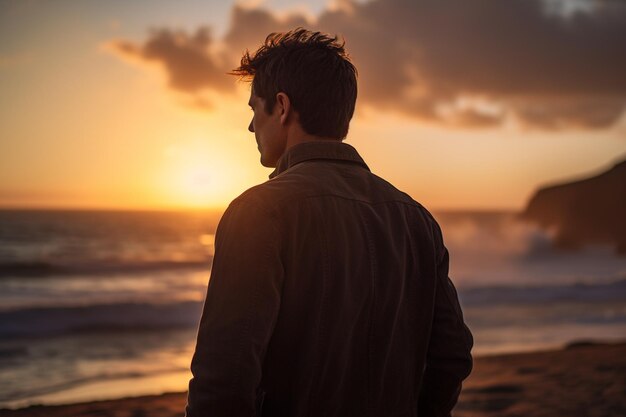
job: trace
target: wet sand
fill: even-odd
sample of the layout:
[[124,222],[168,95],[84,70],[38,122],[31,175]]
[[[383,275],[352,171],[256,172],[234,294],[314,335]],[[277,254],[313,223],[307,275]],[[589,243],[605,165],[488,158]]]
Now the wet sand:
[[[561,350],[480,357],[476,358],[473,373],[466,382],[458,405],[453,413],[455,417],[544,417],[568,416],[611,417],[626,416],[626,343],[614,344],[590,344],[580,343]],[[141,397],[58,406],[33,406],[17,410],[0,410],[0,416],[23,417],[73,417],[88,416],[111,417],[166,417],[183,416],[186,397],[186,393],[168,393],[162,395]]]

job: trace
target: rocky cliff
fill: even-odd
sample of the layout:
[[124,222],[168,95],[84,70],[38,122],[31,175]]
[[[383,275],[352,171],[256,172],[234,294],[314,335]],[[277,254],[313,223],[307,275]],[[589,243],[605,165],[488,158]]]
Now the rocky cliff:
[[626,161],[622,161],[607,171],[593,177],[543,188],[536,192],[527,205],[522,217],[539,223],[543,227],[555,230],[555,244],[562,248],[577,248],[589,244],[607,244],[614,245],[620,254],[626,255]]

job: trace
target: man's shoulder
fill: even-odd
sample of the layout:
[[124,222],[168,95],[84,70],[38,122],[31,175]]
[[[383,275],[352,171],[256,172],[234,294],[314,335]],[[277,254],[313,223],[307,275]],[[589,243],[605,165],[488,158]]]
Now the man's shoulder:
[[284,200],[295,197],[294,191],[298,190],[298,187],[279,178],[275,178],[256,185],[249,188],[243,192],[230,203],[229,208],[237,207],[241,209],[246,209],[266,212],[270,212],[281,206]]
[[274,178],[253,186],[244,191],[232,201],[235,203],[258,202],[260,200],[266,201],[264,200],[275,198],[281,193],[284,192],[286,184],[278,178]]
[[324,197],[333,196],[360,199],[366,202],[376,203],[394,202],[406,205],[413,206],[427,217],[430,222],[437,223],[431,213],[417,200],[385,179],[365,169],[351,167],[342,171],[336,170],[337,164],[324,165],[318,161],[308,161],[297,165],[269,180],[249,188],[232,201],[231,205],[240,205],[264,211],[274,211],[296,202],[304,200],[311,201],[316,197]]
[[432,213],[422,204],[406,192],[399,189],[389,181],[371,172],[372,176],[383,189],[387,190],[389,198],[393,199],[400,203],[414,207],[417,213],[418,211],[422,217],[433,231],[441,238],[442,234],[440,226]]

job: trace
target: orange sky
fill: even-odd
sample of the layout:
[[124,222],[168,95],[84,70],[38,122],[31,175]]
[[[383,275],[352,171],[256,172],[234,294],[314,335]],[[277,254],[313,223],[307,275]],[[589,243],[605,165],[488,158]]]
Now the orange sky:
[[[222,207],[247,188],[266,179],[270,171],[260,166],[254,137],[246,130],[251,116],[247,104],[248,86],[225,74],[245,47],[255,49],[269,30],[281,30],[304,22],[307,26],[342,33],[360,73],[359,99],[348,139],[361,153],[372,169],[432,209],[521,209],[538,185],[597,172],[626,157],[626,120],[623,115],[626,89],[618,74],[626,73],[623,58],[616,57],[610,45],[594,49],[595,39],[574,29],[549,29],[555,15],[546,20],[537,10],[526,12],[527,27],[542,27],[553,43],[585,39],[584,47],[569,56],[539,46],[517,53],[521,41],[539,41],[513,29],[486,28],[484,34],[474,36],[472,12],[464,19],[426,7],[404,10],[402,1],[341,2],[341,9],[323,2],[297,3],[273,1],[243,7],[194,1],[130,4],[69,1],[47,2],[0,2],[0,167],[0,207],[179,208]],[[404,30],[398,15],[426,19],[418,31]],[[602,11],[567,11],[558,19],[568,19],[567,13],[585,13],[601,23]],[[577,57],[597,60],[589,69],[575,67]],[[475,18],[501,12],[482,5]],[[459,32],[454,36],[443,30],[447,21]],[[529,61],[524,67],[505,64],[523,58]],[[374,44],[392,35],[384,47]],[[511,7],[522,7],[519,1],[511,1]],[[359,29],[368,21],[368,33]],[[623,7],[616,16],[626,17]]]

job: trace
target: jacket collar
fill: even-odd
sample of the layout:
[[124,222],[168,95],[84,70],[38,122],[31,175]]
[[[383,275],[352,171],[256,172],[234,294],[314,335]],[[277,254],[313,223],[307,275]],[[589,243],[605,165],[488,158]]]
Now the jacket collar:
[[361,165],[364,169],[370,170],[366,164],[353,146],[338,141],[322,140],[316,140],[295,145],[286,150],[279,160],[275,169],[269,176],[270,180],[298,163],[310,160],[331,160],[352,162]]

